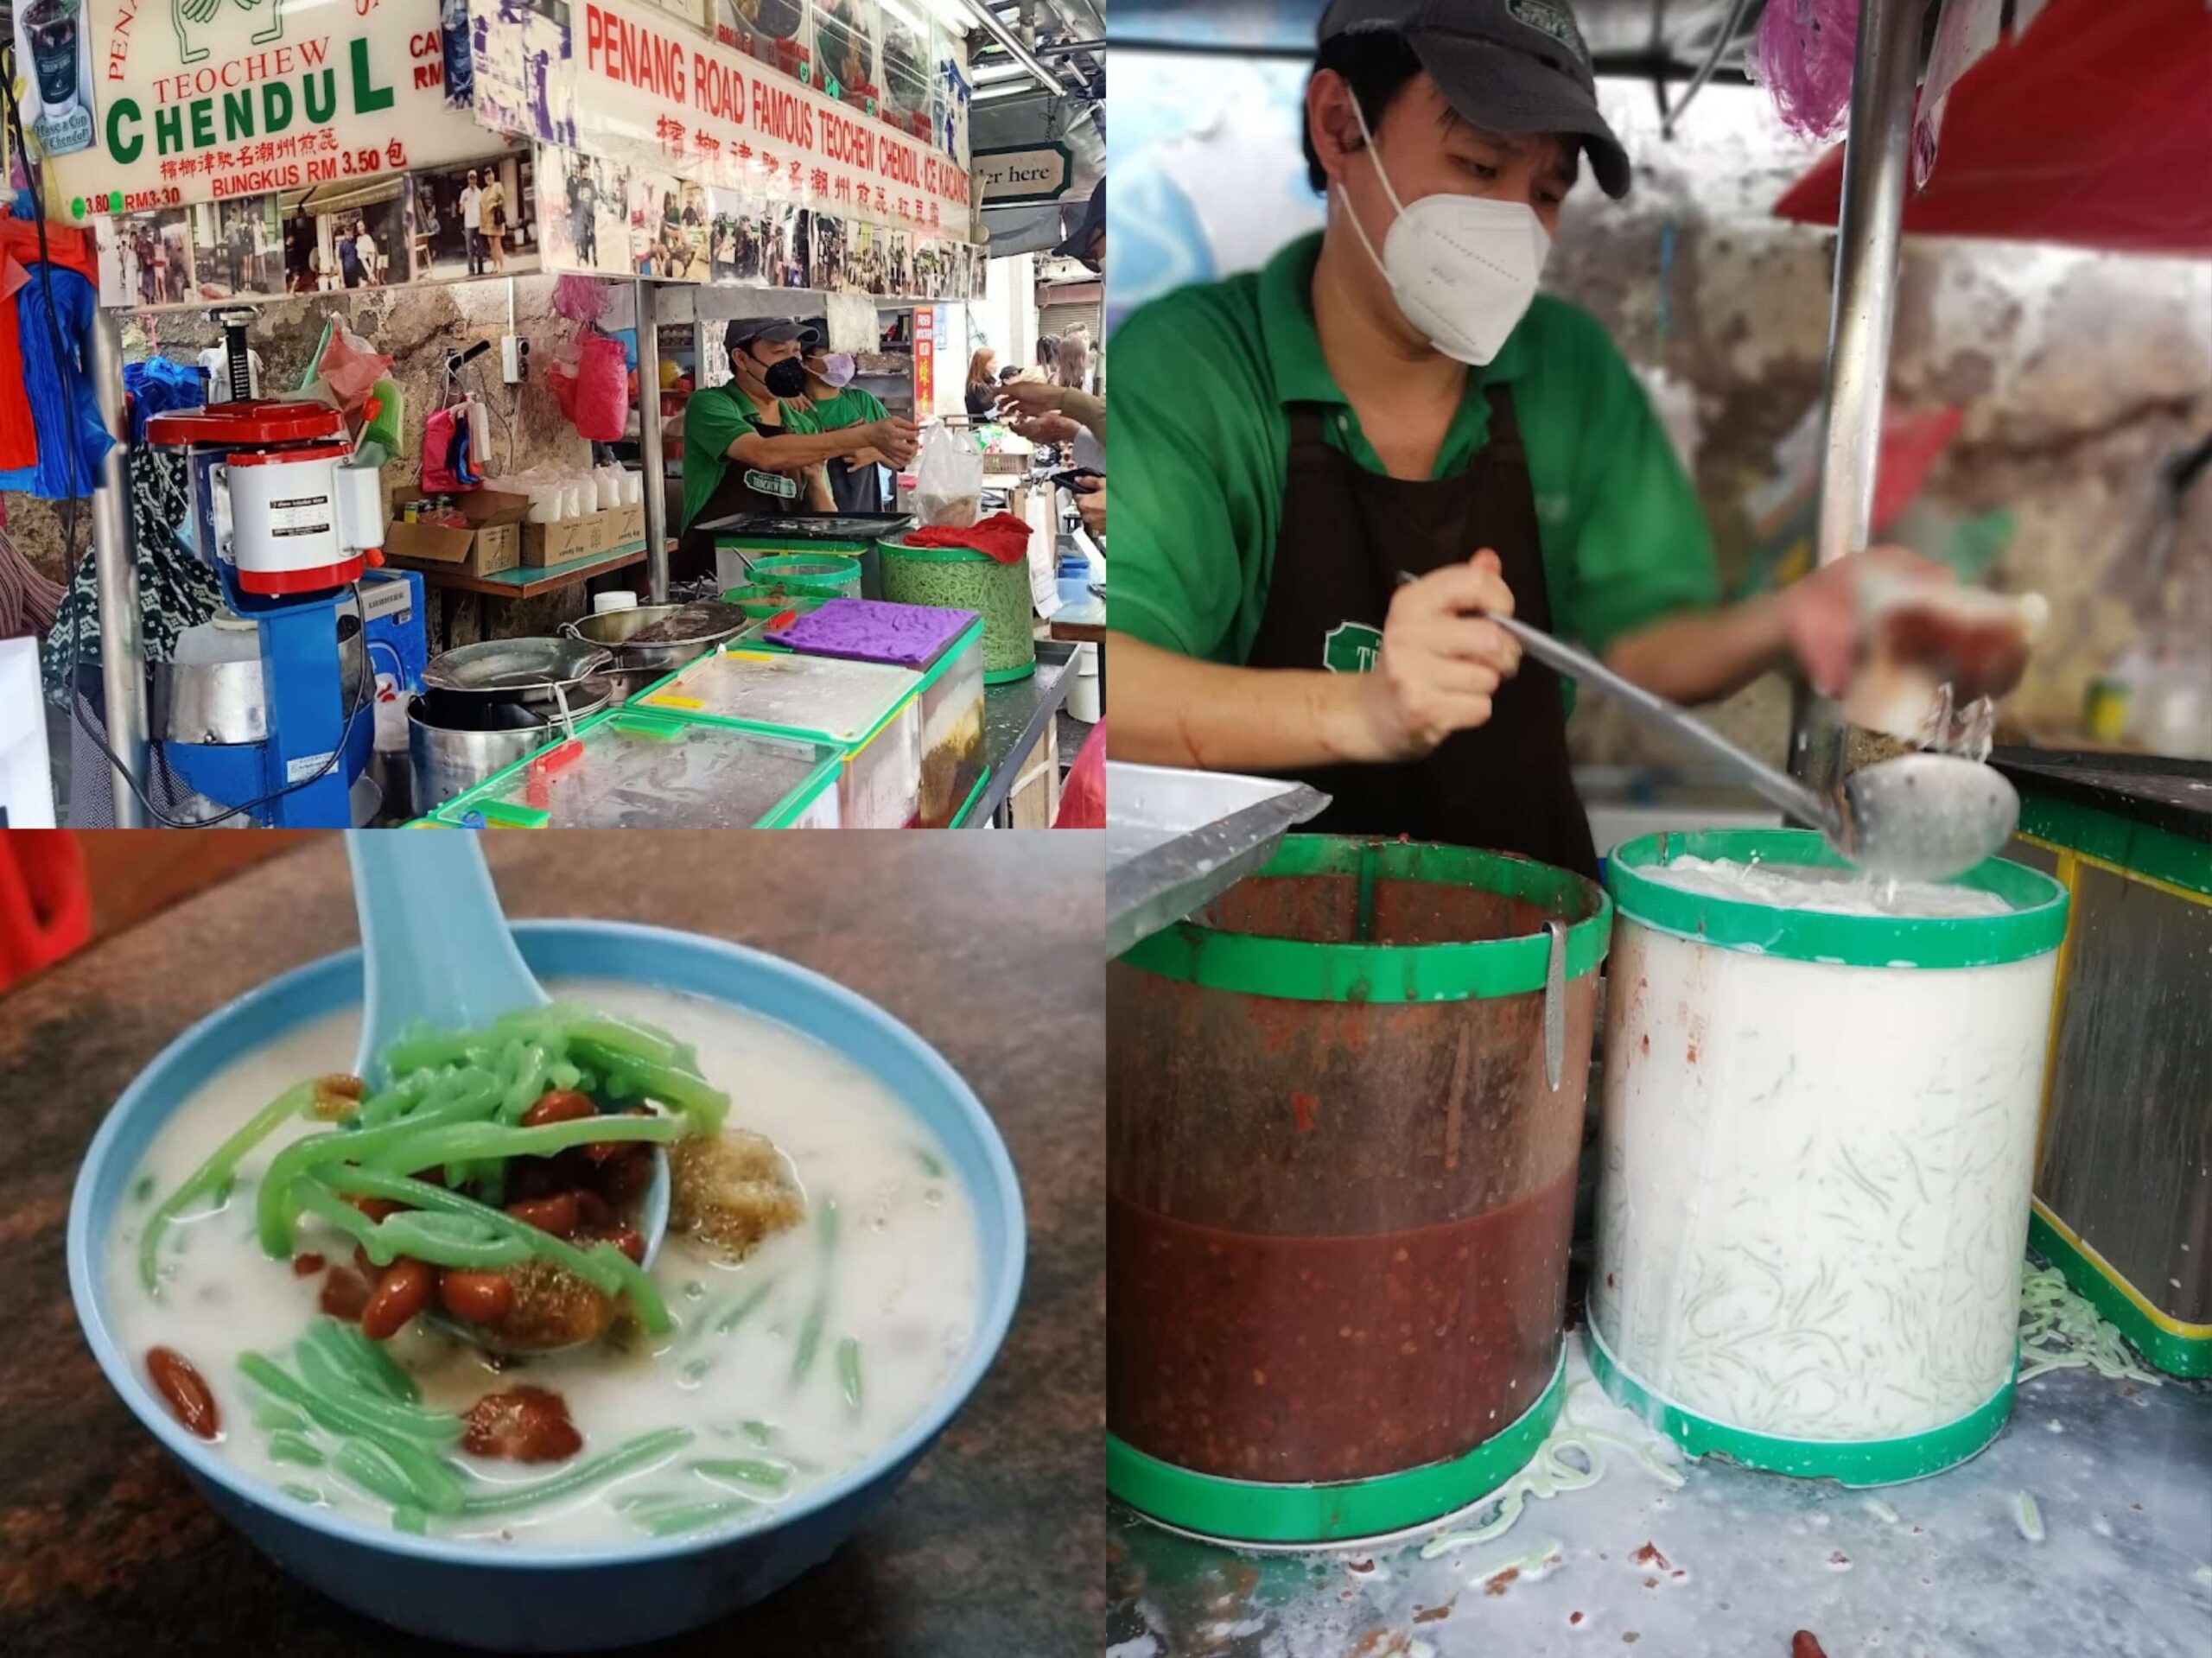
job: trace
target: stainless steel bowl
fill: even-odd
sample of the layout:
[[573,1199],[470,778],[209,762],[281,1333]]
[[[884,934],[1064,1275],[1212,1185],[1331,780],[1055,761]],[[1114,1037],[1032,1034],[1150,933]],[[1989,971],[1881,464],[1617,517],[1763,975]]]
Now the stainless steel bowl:
[[572,636],[487,640],[448,651],[425,665],[423,688],[442,694],[478,696],[500,701],[552,703],[555,687],[572,688],[609,665],[609,651]]
[[[620,680],[626,697],[708,653],[741,633],[753,620],[739,606],[696,600],[690,605],[652,605],[599,613],[563,625],[564,632],[578,642],[602,647],[612,655],[612,672]],[[686,612],[698,619],[698,628],[681,639],[632,643],[633,634]]]
[[[427,715],[423,698],[411,699],[408,711],[413,811],[420,817],[551,742],[559,720],[556,711],[542,723],[494,729],[463,728],[434,723]],[[611,676],[595,676],[566,692],[571,714],[579,720],[606,708],[618,700],[618,686]]]
[[[267,715],[257,627],[252,622],[226,614],[181,632],[173,659],[151,664],[151,728],[160,740],[196,746],[256,744],[267,740]],[[347,636],[337,641],[342,713],[362,695],[364,635],[357,624]],[[349,600],[341,602],[340,613],[348,613]]]

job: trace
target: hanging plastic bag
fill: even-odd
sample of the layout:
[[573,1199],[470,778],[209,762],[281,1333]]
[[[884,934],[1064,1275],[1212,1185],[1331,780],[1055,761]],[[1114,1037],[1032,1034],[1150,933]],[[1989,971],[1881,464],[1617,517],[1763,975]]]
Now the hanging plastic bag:
[[556,314],[579,323],[592,324],[598,322],[607,311],[609,302],[607,284],[596,278],[565,272],[556,279],[550,302]]
[[302,391],[318,391],[336,407],[350,414],[357,411],[365,403],[375,384],[391,371],[392,358],[375,352],[367,341],[334,317],[328,323],[301,384]]
[[1762,11],[1745,65],[1752,80],[1768,89],[1780,120],[1800,137],[1824,141],[1840,133],[1847,113],[1855,58],[1856,34],[1860,0],[1772,0]]
[[546,379],[563,413],[585,438],[598,441],[615,441],[626,435],[632,390],[625,353],[618,342],[594,331],[582,337],[574,371],[556,363],[547,370]]
[[915,464],[915,509],[923,526],[970,527],[980,517],[985,460],[971,437],[941,422],[934,423],[924,435]]
[[428,494],[454,493],[480,487],[483,475],[474,453],[474,441],[466,404],[442,409],[432,413],[426,422],[422,459],[422,489]]

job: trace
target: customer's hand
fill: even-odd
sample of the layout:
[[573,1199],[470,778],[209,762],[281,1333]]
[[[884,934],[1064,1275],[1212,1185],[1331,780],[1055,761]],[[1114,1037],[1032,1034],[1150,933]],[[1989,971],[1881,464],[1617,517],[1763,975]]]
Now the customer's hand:
[[1898,546],[1878,546],[1817,569],[1783,590],[1778,597],[1784,632],[1794,655],[1814,688],[1826,696],[1840,697],[1849,685],[1857,654],[1859,627],[1859,599],[1861,582],[1872,580],[1904,583],[1948,583],[1956,579],[1948,567]]
[[1002,418],[1033,417],[1059,413],[1065,406],[1065,388],[1046,382],[1021,380],[1001,385],[998,391],[997,406]]
[[888,416],[855,429],[862,447],[870,448],[880,453],[894,469],[902,469],[912,460],[918,445],[919,428],[912,422],[893,415]]
[[1517,671],[1522,654],[1516,640],[1477,612],[1511,616],[1515,606],[1497,554],[1485,549],[1466,564],[1448,566],[1398,588],[1387,613],[1379,660],[1363,679],[1363,725],[1370,751],[1361,757],[1382,762],[1421,758],[1454,732],[1481,727],[1491,718],[1495,691]]
[[1075,480],[1071,486],[1077,511],[1087,529],[1092,536],[1103,538],[1106,533],[1107,492],[1106,480],[1101,476]]
[[1065,414],[1051,413],[1039,416],[1014,416],[1004,422],[1018,435],[1037,444],[1072,443],[1083,429],[1077,422]]

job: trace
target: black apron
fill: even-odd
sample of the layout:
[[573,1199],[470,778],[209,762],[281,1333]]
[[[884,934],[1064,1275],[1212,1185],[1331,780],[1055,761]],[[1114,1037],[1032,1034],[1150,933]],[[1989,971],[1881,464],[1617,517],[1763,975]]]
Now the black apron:
[[[719,481],[680,539],[677,567],[671,572],[673,580],[690,580],[715,571],[715,536],[698,527],[740,514],[763,514],[785,518],[811,513],[804,478],[782,473],[763,473],[726,456]],[[757,486],[756,480],[791,485],[793,492],[788,495]],[[787,427],[763,425],[755,418],[755,429],[766,436],[785,435]]]
[[[1510,391],[1489,390],[1490,439],[1461,477],[1414,481],[1370,473],[1325,441],[1326,405],[1293,404],[1290,452],[1273,578],[1247,665],[1261,668],[1370,670],[1401,570],[1417,575],[1465,561],[1484,546],[1497,552],[1521,619],[1548,632],[1552,622],[1532,486]],[[1309,832],[1411,838],[1517,852],[1553,866],[1594,877],[1598,863],[1586,819],[1571,778],[1560,680],[1555,671],[1525,656],[1517,674],[1498,689],[1488,724],[1450,735],[1429,757],[1407,763],[1317,767],[1297,775],[1333,799]]]
[[884,482],[886,470],[874,462],[861,467],[843,458],[834,458],[826,463],[827,480],[839,514],[883,515],[891,511],[889,492]]

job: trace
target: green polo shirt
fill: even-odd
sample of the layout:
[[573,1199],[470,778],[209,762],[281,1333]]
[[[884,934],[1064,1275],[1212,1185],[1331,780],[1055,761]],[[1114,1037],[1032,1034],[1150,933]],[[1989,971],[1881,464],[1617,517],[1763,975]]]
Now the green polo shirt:
[[888,412],[886,405],[870,392],[849,384],[828,399],[810,403],[809,409],[817,431],[830,433],[887,418]]
[[[1116,328],[1111,342],[1115,380],[1112,626],[1160,648],[1234,665],[1246,661],[1267,600],[1279,539],[1292,403],[1328,405],[1327,441],[1371,473],[1386,471],[1323,358],[1309,296],[1321,238],[1318,232],[1287,245],[1261,271],[1179,290],[1137,310]],[[1530,470],[1554,630],[1601,652],[1617,638],[1678,610],[1713,607],[1719,594],[1709,530],[1694,489],[1639,384],[1595,318],[1567,302],[1540,295],[1491,365],[1474,368],[1435,462],[1434,478],[1462,474],[1489,437],[1488,385],[1510,383]]]
[[[702,389],[693,393],[684,405],[683,524],[687,529],[722,480],[730,446],[743,436],[759,429],[759,408],[734,380],[720,386]],[[779,403],[783,424],[777,435],[814,434],[823,429],[804,402]],[[803,495],[794,499],[793,511],[805,511]]]

